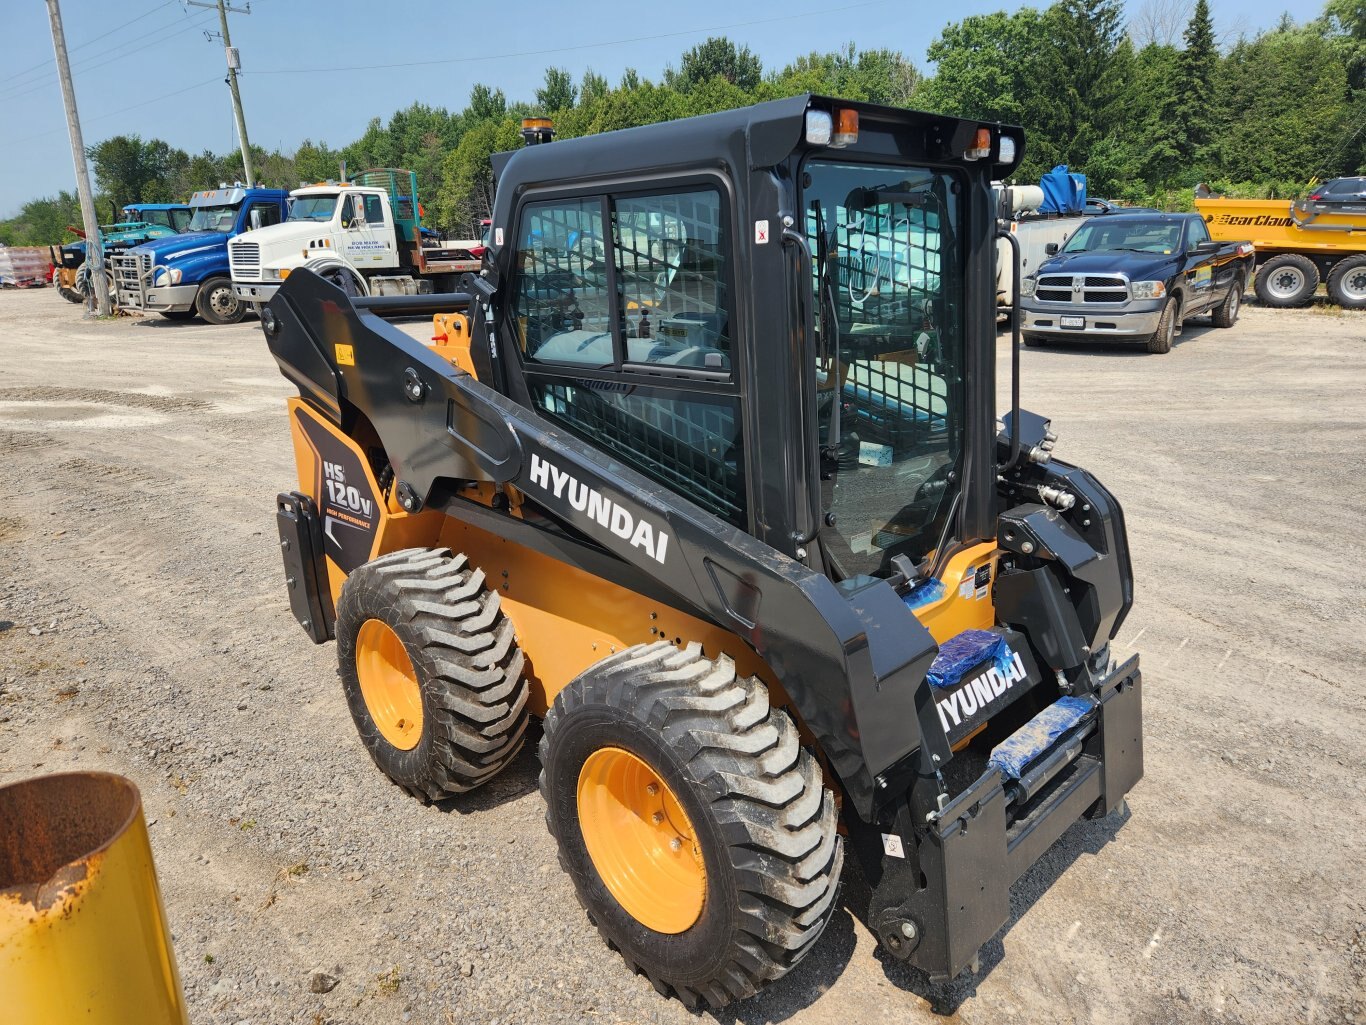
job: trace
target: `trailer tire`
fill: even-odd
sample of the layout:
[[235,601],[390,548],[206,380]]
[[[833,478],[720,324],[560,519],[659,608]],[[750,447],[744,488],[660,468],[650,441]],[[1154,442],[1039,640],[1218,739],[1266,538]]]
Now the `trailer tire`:
[[1235,277],[1227,295],[1223,301],[1213,310],[1211,318],[1214,326],[1220,328],[1231,328],[1236,323],[1241,307],[1241,300],[1244,288],[1241,277]]
[[487,589],[483,572],[472,568],[464,556],[443,548],[415,548],[389,553],[359,567],[348,577],[338,604],[336,629],[340,679],[363,745],[381,770],[396,784],[425,803],[472,790],[502,770],[521,749],[528,721],[524,657],[516,642],[513,625],[501,609],[498,591]]
[[753,995],[796,965],[812,948],[833,915],[843,858],[834,802],[813,755],[801,747],[796,727],[785,711],[770,707],[766,686],[755,677],[739,678],[728,656],[707,660],[696,643],[681,650],[666,640],[626,649],[586,670],[559,693],[544,722],[540,787],[547,806],[547,824],[582,905],[607,944],[665,995],[676,995],[686,1006],[719,1006]]
[[242,320],[246,311],[245,304],[235,293],[231,279],[221,275],[210,278],[200,286],[195,299],[195,309],[200,317],[209,324],[220,325],[236,324]]
[[1327,285],[1330,298],[1342,308],[1358,310],[1366,309],[1366,253],[1344,258],[1338,261],[1329,275]]
[[1168,299],[1163,307],[1157,328],[1147,341],[1147,351],[1152,354],[1165,354],[1170,352],[1180,315],[1180,302],[1177,298],[1173,297]]
[[1319,284],[1319,271],[1313,260],[1298,254],[1282,254],[1269,259],[1256,271],[1255,292],[1260,302],[1272,308],[1289,308],[1301,306],[1310,302]]

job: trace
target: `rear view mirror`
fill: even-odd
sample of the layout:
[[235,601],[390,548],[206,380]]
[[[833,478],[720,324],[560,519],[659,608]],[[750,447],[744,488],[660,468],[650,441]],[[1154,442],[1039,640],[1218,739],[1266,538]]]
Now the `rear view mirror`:
[[1194,246],[1193,251],[1198,254],[1208,254],[1218,252],[1221,246],[1219,242],[1212,240],[1198,241]]
[[1059,252],[1059,244],[1056,242],[1048,242],[1045,247],[1046,254],[1050,256],[1055,255]]
[[263,211],[259,206],[250,210],[249,215],[250,225],[253,230],[258,229],[264,226],[263,221]]

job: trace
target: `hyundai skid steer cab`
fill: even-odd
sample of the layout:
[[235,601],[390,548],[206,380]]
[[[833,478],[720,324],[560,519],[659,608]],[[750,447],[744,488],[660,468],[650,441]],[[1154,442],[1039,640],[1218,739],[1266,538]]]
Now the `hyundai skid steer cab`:
[[342,688],[368,753],[393,781],[421,800],[440,800],[486,783],[537,735],[548,825],[583,907],[609,944],[663,993],[716,1006],[751,995],[801,961],[834,913],[846,847],[857,856],[872,892],[865,919],[887,951],[942,982],[956,976],[1009,920],[1009,888],[1073,822],[1113,812],[1143,772],[1138,658],[1115,665],[1108,645],[1131,606],[1132,578],[1121,507],[1090,473],[1053,459],[1049,421],[1017,407],[997,420],[993,180],[1010,175],[1024,147],[1021,129],[808,95],[737,110],[497,154],[496,199],[484,265],[453,295],[353,298],[304,269],[292,274],[262,315],[269,348],[300,395],[288,403],[300,488],[279,497],[278,520],[293,613],[316,643],[336,639]]

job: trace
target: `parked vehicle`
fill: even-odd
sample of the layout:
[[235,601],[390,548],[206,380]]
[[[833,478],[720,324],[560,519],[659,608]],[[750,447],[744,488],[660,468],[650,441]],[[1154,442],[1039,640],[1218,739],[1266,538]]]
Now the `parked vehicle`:
[[1322,280],[1332,301],[1347,309],[1366,309],[1366,203],[1356,203],[1350,190],[1337,191],[1337,183],[1362,184],[1366,179],[1335,179],[1314,190],[1306,201],[1297,203],[1286,200],[1247,200],[1211,196],[1203,185],[1196,190],[1195,206],[1207,223],[1212,239],[1223,240],[1238,236],[1250,236],[1256,255],[1255,291],[1259,301],[1268,306],[1286,308],[1309,304]]
[[459,274],[479,270],[484,245],[479,239],[445,241],[423,225],[415,171],[388,168],[363,171],[348,182],[315,184],[292,191],[292,212],[286,222],[246,234],[231,244],[232,277],[238,299],[257,304],[266,303],[293,270],[306,266],[352,295],[387,294],[407,295],[454,290]]
[[229,272],[228,241],[247,231],[281,222],[287,214],[288,195],[284,190],[235,186],[194,193],[190,203],[191,217],[185,234],[144,244],[112,257],[110,262],[121,306],[159,314],[171,320],[188,320],[196,315],[213,324],[237,323],[248,310],[234,292]]
[[1033,275],[1020,281],[1025,344],[1037,345],[1048,339],[1082,336],[1142,341],[1152,353],[1167,353],[1186,318],[1209,313],[1218,327],[1230,327],[1236,320],[1244,286],[1253,271],[1253,247],[1248,241],[1221,243],[1211,239],[1203,219],[1197,214],[1111,214],[1089,220],[1061,247],[1049,244],[1049,257]]
[[1308,197],[1309,201],[1325,208],[1339,210],[1343,212],[1366,213],[1366,176],[1356,176],[1332,179],[1314,188]]
[[[118,302],[108,259],[113,254],[154,239],[170,236],[185,230],[188,223],[190,208],[185,204],[136,203],[125,206],[120,213],[122,221],[100,227],[100,235],[104,246],[111,302],[117,308]],[[73,303],[85,303],[89,290],[88,271],[83,270],[86,259],[86,243],[83,229],[68,225],[67,231],[78,236],[78,241],[48,248],[54,268],[54,283],[61,297]]]

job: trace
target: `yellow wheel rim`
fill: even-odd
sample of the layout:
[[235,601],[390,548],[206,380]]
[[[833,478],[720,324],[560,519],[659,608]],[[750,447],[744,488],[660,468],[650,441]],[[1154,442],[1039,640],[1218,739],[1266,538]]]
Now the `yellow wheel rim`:
[[369,715],[385,740],[398,750],[411,750],[422,739],[423,715],[420,686],[410,658],[400,638],[389,625],[377,619],[369,619],[363,623],[357,637],[355,661],[360,688]]
[[589,854],[600,877],[618,903],[637,921],[656,932],[674,935],[688,930],[701,916],[707,886],[704,865],[693,826],[673,792],[648,763],[625,749],[607,747],[594,752],[585,762],[579,774],[577,796],[580,827]]

